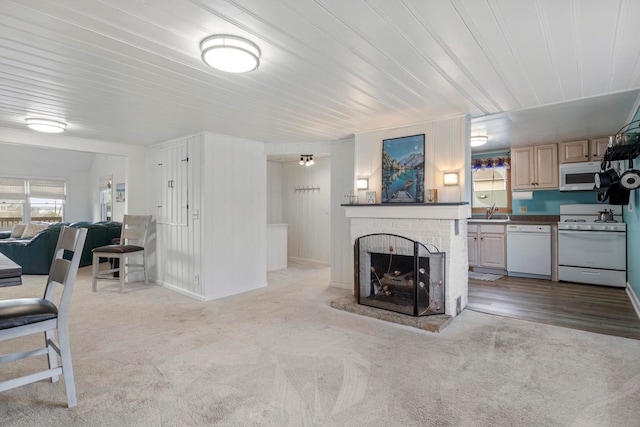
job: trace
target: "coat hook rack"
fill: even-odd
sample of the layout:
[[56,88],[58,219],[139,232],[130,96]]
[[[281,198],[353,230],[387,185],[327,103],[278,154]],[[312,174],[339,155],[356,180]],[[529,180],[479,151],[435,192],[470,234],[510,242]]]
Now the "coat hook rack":
[[294,187],[294,191],[297,192],[303,192],[316,191],[320,191],[320,187],[317,185],[310,186],[306,185],[304,186],[298,186]]

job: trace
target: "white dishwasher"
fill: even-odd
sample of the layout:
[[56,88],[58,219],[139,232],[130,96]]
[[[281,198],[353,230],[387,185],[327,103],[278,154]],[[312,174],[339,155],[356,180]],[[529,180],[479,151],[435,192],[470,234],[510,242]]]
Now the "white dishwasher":
[[507,224],[507,270],[509,276],[527,277],[532,278],[547,279],[551,279],[551,225]]

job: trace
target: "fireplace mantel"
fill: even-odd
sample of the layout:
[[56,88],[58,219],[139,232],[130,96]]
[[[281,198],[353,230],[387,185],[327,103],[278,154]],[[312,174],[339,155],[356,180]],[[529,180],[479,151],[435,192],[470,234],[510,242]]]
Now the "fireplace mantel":
[[402,204],[346,204],[340,205],[345,208],[345,213],[348,218],[382,218],[405,219],[446,219],[450,220],[461,219],[465,219],[471,217],[471,205],[467,202],[458,203]]

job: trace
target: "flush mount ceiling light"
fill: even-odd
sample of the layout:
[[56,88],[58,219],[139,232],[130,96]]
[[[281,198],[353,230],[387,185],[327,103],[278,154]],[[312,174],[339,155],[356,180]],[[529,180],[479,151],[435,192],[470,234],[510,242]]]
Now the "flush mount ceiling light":
[[65,131],[67,125],[65,123],[47,119],[37,118],[27,118],[25,120],[27,125],[30,129],[42,132],[51,133],[60,133]]
[[232,73],[245,73],[257,69],[259,65],[259,60],[261,53],[257,45],[250,41],[240,37],[231,35],[214,35],[204,39],[200,45],[202,53],[202,60],[208,65],[221,71]]
[[472,136],[470,139],[470,146],[472,147],[476,147],[481,146],[487,143],[488,139],[488,136],[480,135],[476,136]]

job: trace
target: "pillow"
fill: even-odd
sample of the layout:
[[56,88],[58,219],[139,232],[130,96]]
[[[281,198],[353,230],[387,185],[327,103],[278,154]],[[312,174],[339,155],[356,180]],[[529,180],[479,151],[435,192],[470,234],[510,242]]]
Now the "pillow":
[[49,224],[45,223],[37,223],[29,222],[31,223],[27,224],[21,238],[31,238],[33,237],[41,231],[47,228]]
[[24,224],[20,223],[15,225],[14,226],[11,232],[10,238],[20,238],[22,235],[27,225],[28,224]]

